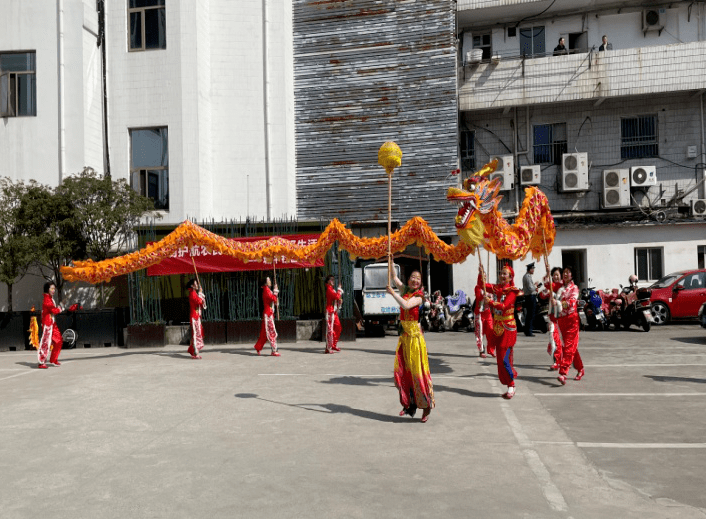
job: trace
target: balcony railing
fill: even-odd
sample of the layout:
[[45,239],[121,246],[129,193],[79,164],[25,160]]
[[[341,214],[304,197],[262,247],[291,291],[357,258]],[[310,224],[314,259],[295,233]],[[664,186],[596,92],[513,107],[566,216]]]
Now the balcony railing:
[[600,52],[586,49],[566,55],[554,55],[550,52],[530,57],[516,54],[496,54],[487,59],[474,63],[464,63],[460,74],[459,101],[460,110],[472,110],[543,103],[562,102],[702,89],[706,88],[706,60],[702,59],[706,51],[706,42],[688,43],[615,50]]

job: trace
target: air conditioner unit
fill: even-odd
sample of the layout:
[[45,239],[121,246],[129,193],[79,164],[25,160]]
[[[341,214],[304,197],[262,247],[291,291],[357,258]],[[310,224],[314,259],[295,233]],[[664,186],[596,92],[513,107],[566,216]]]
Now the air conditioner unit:
[[539,185],[541,180],[540,165],[529,165],[520,167],[520,185]]
[[588,164],[587,153],[571,153],[562,155],[562,167],[561,190],[564,192],[588,190]]
[[615,208],[628,207],[631,205],[630,194],[629,171],[626,169],[619,169],[615,170],[603,170],[603,208]]
[[489,180],[491,181],[499,177],[503,182],[499,190],[506,191],[514,189],[514,160],[512,155],[507,155],[505,156],[501,156],[493,157],[493,159],[498,159],[498,165],[495,171],[489,175]]
[[630,183],[632,187],[636,187],[657,186],[656,166],[637,166],[630,168]]
[[666,23],[666,9],[662,8],[648,9],[642,11],[642,25],[643,33],[650,31],[661,31],[664,27]]
[[706,199],[697,199],[692,201],[692,212],[691,210],[693,216],[706,216]]

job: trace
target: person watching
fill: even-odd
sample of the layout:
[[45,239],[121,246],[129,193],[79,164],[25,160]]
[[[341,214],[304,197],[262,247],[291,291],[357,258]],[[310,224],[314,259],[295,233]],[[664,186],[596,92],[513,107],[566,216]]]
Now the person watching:
[[568,51],[565,46],[565,39],[561,36],[558,41],[558,45],[554,48],[553,55],[555,56],[560,55],[564,55],[568,54]]
[[599,46],[599,51],[611,50],[613,49],[612,45],[613,44],[608,42],[608,40],[607,35],[603,35],[602,38],[602,43],[600,47]]

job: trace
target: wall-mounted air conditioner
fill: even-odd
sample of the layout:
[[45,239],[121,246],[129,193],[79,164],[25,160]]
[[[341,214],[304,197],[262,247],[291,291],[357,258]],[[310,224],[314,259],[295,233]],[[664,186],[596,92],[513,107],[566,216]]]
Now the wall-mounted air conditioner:
[[706,199],[697,199],[692,201],[692,210],[691,212],[693,216],[706,216]]
[[630,194],[629,171],[626,169],[618,169],[614,170],[603,170],[603,208],[615,208],[628,207],[631,205]]
[[656,8],[652,9],[647,9],[642,12],[642,28],[644,33],[651,31],[661,31],[666,24],[666,9],[662,8]]
[[508,155],[502,156],[493,157],[493,159],[498,159],[498,165],[495,171],[488,176],[491,181],[496,178],[500,178],[503,182],[500,188],[503,191],[512,190],[514,187],[514,180],[515,176],[514,171],[514,160],[512,155]]
[[630,168],[630,183],[632,187],[638,187],[657,186],[656,166],[637,166]]
[[587,153],[571,153],[562,155],[561,191],[566,192],[588,190],[588,164]]
[[541,180],[541,172],[540,165],[529,165],[525,166],[520,166],[520,185],[539,185]]

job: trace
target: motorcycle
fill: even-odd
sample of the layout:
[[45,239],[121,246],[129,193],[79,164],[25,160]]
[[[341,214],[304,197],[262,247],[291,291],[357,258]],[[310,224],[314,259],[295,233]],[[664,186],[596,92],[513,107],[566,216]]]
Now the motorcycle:
[[457,331],[461,328],[465,328],[468,331],[474,331],[474,318],[472,308],[468,301],[464,291],[459,290],[452,296],[447,296],[444,308],[445,320],[444,325],[447,330]]
[[[548,309],[549,303],[548,299],[544,300],[538,296],[536,300],[535,313],[532,328],[541,332],[542,333],[546,333],[548,329]],[[515,306],[515,318],[518,332],[525,330],[526,322],[525,296],[526,295],[522,294],[517,296]]]
[[621,290],[619,296],[612,302],[611,321],[614,325],[616,330],[622,326],[626,330],[632,325],[640,326],[645,332],[649,331],[654,320],[651,311],[651,304],[650,299],[652,291],[650,288],[638,288],[634,285],[624,287],[620,284]]
[[589,287],[581,290],[580,298],[585,302],[584,311],[586,318],[586,325],[587,329],[592,330],[596,329],[605,330],[608,328],[608,321],[603,310],[603,301],[599,291],[597,292],[594,287]]

